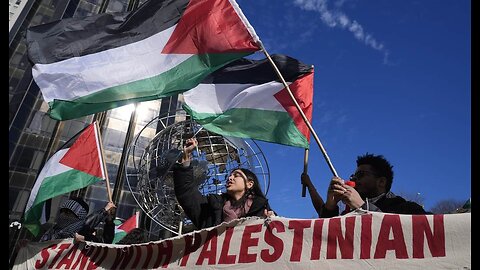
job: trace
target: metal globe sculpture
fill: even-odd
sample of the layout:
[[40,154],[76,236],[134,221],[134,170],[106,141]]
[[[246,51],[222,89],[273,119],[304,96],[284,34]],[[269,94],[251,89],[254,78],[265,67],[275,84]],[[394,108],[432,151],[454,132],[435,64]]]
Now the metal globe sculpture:
[[158,117],[149,122],[134,138],[128,150],[128,161],[125,166],[127,183],[136,202],[147,216],[151,219],[150,234],[157,235],[165,235],[165,231],[170,235],[176,235],[192,227],[190,220],[186,217],[176,199],[174,190],[172,169],[175,163],[181,156],[186,139],[194,137],[198,140],[198,147],[192,154],[192,165],[194,169],[194,179],[198,183],[199,191],[205,195],[213,193],[219,194],[225,192],[225,186],[227,178],[231,171],[239,167],[248,168],[256,174],[262,186],[263,193],[268,193],[270,178],[268,165],[264,156],[257,144],[252,140],[246,140],[222,136],[208,131],[191,119],[179,120],[179,113],[175,115]]

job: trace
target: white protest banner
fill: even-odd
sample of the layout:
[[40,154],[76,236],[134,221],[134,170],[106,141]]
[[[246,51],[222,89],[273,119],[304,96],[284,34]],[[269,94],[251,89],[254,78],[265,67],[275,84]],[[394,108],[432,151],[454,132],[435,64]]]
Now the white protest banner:
[[87,242],[86,247],[80,248],[69,239],[38,243],[31,243],[20,250],[13,269],[187,269],[327,269],[471,269],[471,213],[436,215],[403,215],[372,212],[356,212],[345,216],[325,219],[295,219],[276,217],[270,219],[250,218],[237,220],[214,227],[164,240],[136,245],[112,245]]

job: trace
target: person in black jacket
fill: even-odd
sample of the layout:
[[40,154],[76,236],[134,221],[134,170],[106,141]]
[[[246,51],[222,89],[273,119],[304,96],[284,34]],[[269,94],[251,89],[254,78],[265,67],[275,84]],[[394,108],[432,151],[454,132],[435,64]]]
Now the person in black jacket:
[[[116,207],[111,201],[105,207],[89,215],[88,216],[89,206],[82,198],[71,198],[62,203],[60,207],[59,214],[57,215],[55,224],[44,233],[38,241],[41,242],[57,239],[74,238],[78,241],[90,241],[112,243],[114,232],[113,220],[110,225],[108,221]],[[99,225],[102,221],[106,221],[105,227],[106,235],[104,235],[104,239],[101,240],[94,235],[95,227]]]
[[[111,244],[113,242],[115,231],[114,233],[115,227],[114,220],[116,208],[115,204],[112,202],[107,202],[106,206],[94,212],[86,217],[85,222],[82,228],[77,232],[75,236],[75,240],[80,241],[88,241]],[[96,234],[96,229],[98,225],[103,222],[103,228],[101,236]]]
[[[371,211],[401,214],[431,214],[423,209],[423,207],[414,202],[406,200],[390,191],[393,180],[393,167],[382,155],[367,154],[357,157],[356,161],[357,165],[356,172],[350,176],[350,180],[355,182],[355,188],[344,183],[346,182],[338,177],[332,177],[327,194],[326,202],[322,206],[319,215],[322,218],[334,217],[339,215],[338,201],[342,201],[346,205],[345,210],[341,214],[345,214],[353,210],[360,208]],[[308,186],[313,186],[308,177],[302,177],[302,181]],[[310,188],[308,192],[312,192]]]
[[190,155],[198,144],[196,138],[189,138],[186,142],[181,162],[174,165],[173,170],[174,187],[176,198],[188,217],[197,229],[215,226],[223,222],[227,222],[238,218],[254,216],[265,217],[275,215],[269,205],[267,200],[260,187],[259,182],[255,174],[249,170],[244,168],[239,168],[233,171],[228,178],[226,185],[227,192],[223,194],[211,194],[204,196],[199,192],[198,185],[194,180],[193,173],[193,169],[190,160]]
[[79,198],[72,198],[65,201],[61,204],[59,208],[59,212],[55,220],[55,224],[51,227],[43,234],[39,240],[40,242],[58,239],[73,238],[77,232],[78,232],[85,226],[85,222],[89,210],[89,206],[83,199]]

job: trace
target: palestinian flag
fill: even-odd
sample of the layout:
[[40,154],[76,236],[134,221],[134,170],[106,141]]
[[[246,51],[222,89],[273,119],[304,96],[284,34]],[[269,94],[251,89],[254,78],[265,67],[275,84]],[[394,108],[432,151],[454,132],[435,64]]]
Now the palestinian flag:
[[55,153],[46,163],[39,174],[30,194],[25,211],[24,218],[24,226],[35,236],[39,233],[43,207],[46,200],[50,199],[59,195],[83,188],[87,186],[95,183],[105,178],[105,173],[102,161],[100,147],[100,138],[95,121],[83,131],[69,148],[62,149]]
[[129,103],[152,100],[174,95],[193,88],[209,74],[228,63],[259,50],[259,39],[234,0],[149,0],[137,9],[129,13],[101,14],[85,18],[70,18],[29,28],[27,32],[28,57],[33,62],[32,75],[42,93],[44,99],[49,105],[49,116],[58,120],[67,120],[115,108]]
[[[267,59],[257,60],[240,59],[215,72],[210,75],[196,87],[184,93],[184,109],[200,124],[207,130],[226,136],[256,139],[269,142],[305,148],[309,148],[309,130],[284,85],[280,82],[273,68]],[[284,55],[273,55],[272,58],[309,121],[311,121],[312,113],[313,85],[313,67],[301,63],[297,60]]]
[[124,222],[119,225],[115,227],[115,231],[114,240],[113,238],[112,244],[116,244],[117,243],[128,233],[133,229],[138,228],[139,220],[139,214],[137,211],[134,215]]

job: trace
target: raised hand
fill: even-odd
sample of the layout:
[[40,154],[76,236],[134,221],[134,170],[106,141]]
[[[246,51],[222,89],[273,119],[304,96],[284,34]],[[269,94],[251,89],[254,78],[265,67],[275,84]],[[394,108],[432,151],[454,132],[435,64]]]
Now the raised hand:
[[197,138],[188,138],[185,143],[184,152],[189,154],[193,152],[193,150],[197,147],[198,143],[196,139]]
[[109,215],[115,214],[114,213],[116,210],[116,205],[112,202],[108,202],[104,209],[105,209],[106,213],[107,211]]
[[363,199],[361,197],[357,191],[351,186],[345,185],[345,190],[342,195],[342,201],[352,209],[356,209],[361,207],[364,203]]
[[310,178],[308,174],[306,173],[302,173],[301,176],[301,183],[304,185],[308,187],[312,186],[312,183]]
[[333,177],[331,180],[328,190],[327,195],[327,200],[325,204],[325,207],[330,210],[332,210],[336,207],[338,202],[343,198],[343,194],[346,190],[344,182],[345,181],[338,177]]
[[186,140],[182,158],[182,163],[187,162],[185,161],[190,161],[190,158],[191,154],[198,145],[196,138],[190,138]]
[[275,211],[268,211],[266,208],[264,211],[264,216],[267,217],[274,217],[276,216],[274,212]]

